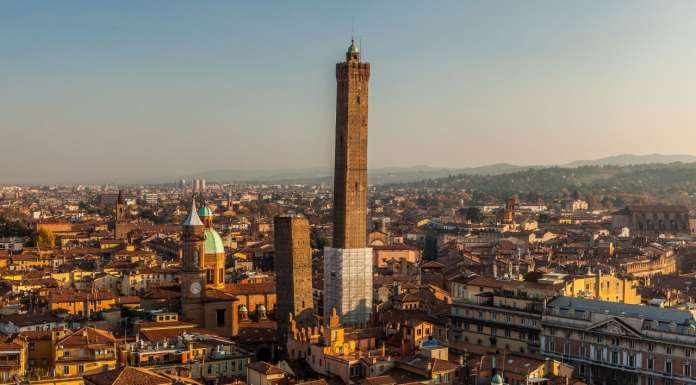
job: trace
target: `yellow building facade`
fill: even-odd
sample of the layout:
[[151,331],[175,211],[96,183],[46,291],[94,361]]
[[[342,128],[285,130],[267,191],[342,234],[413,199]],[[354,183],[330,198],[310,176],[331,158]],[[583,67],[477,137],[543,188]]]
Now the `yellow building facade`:
[[638,282],[632,279],[619,277],[615,275],[609,275],[596,274],[590,275],[574,277],[565,284],[564,295],[569,296],[615,302],[621,302],[629,304],[641,304],[641,297],[637,290]]

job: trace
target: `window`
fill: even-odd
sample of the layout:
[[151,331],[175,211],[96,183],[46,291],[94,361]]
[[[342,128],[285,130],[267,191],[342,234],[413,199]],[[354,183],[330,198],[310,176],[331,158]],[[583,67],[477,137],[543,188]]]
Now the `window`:
[[672,373],[672,362],[668,360],[669,361],[665,361],[665,373],[670,374]]
[[687,348],[685,348],[684,351],[684,355],[687,357],[691,357],[691,349]]
[[650,370],[654,370],[654,359],[653,357],[649,357],[647,360],[647,369]]
[[68,367],[67,365],[63,367],[63,374],[67,375],[70,374],[70,370],[69,365]]
[[664,349],[666,350],[666,354],[671,355],[672,353],[672,347],[670,346],[668,346]]
[[505,337],[511,337],[511,331],[509,329],[505,329],[504,332]]
[[611,363],[615,365],[618,365],[619,357],[619,353],[616,351],[612,351],[611,354]]
[[479,324],[477,326],[477,332],[482,333],[483,331],[483,325]]
[[691,364],[689,363],[685,363],[683,369],[683,377],[691,377]]
[[654,351],[654,344],[652,343],[648,343],[648,351],[652,351],[650,352]]
[[612,345],[617,346],[620,344],[620,341],[618,337],[612,337]]
[[226,309],[216,309],[216,321],[217,327],[224,327],[226,323],[225,321]]
[[635,349],[636,345],[636,341],[634,340],[630,340],[629,342],[629,346],[631,349]]
[[631,367],[635,367],[635,355],[633,354],[629,354],[628,357],[628,366]]

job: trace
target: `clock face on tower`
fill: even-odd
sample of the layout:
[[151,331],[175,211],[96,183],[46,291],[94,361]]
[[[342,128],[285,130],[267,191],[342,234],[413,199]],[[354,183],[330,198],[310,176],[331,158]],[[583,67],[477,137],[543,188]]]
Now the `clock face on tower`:
[[190,286],[190,290],[192,294],[196,295],[200,294],[202,288],[200,283],[198,282],[193,282]]

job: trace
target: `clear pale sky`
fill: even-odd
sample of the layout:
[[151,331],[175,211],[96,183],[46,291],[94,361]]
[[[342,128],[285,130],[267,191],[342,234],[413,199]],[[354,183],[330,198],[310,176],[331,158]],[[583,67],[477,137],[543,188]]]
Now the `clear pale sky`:
[[369,167],[426,165],[464,167],[503,162],[519,164],[554,164],[626,153],[696,153],[696,1],[279,1],[275,2],[191,1],[0,1],[0,182],[80,181],[94,179],[180,175],[219,169],[288,169],[332,165],[335,95],[334,63],[342,59],[350,40],[352,19],[363,46],[364,59],[372,63],[369,130]]

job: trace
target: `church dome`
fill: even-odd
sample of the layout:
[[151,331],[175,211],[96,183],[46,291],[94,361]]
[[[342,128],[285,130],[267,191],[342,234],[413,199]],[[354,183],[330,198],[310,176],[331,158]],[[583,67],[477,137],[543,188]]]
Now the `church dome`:
[[207,217],[211,217],[213,216],[212,212],[208,206],[206,205],[202,205],[198,211],[198,216],[203,218]]
[[205,231],[205,237],[204,250],[205,254],[225,254],[224,245],[220,236],[215,230],[211,228],[207,228]]
[[492,378],[491,383],[491,385],[503,385],[504,383],[503,377],[498,373]]

